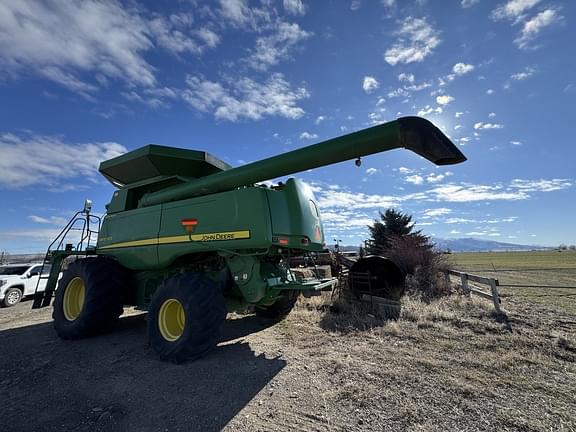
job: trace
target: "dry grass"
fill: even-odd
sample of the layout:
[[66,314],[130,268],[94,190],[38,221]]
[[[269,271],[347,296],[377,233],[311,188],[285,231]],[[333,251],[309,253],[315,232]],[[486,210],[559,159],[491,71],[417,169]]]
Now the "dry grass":
[[354,305],[345,308],[340,305],[337,314],[330,309],[330,297],[325,294],[321,297],[299,300],[297,306],[284,323],[283,329],[299,347],[312,352],[316,367],[327,371],[325,379],[330,381],[330,391],[324,396],[332,409],[353,412],[367,420],[366,429],[391,430],[512,430],[517,431],[576,430],[576,404],[572,391],[576,386],[576,330],[573,316],[556,313],[522,301],[508,302],[509,317],[495,315],[491,304],[485,300],[455,295],[426,303],[414,298],[403,298],[401,317],[395,321],[385,321]]

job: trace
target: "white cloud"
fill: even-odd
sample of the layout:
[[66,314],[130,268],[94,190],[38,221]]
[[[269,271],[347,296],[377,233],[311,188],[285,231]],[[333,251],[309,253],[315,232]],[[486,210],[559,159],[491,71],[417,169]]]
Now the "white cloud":
[[399,63],[404,63],[421,62],[434,51],[433,50],[440,44],[439,32],[434,29],[426,20],[426,18],[417,18],[409,17],[400,23],[400,28],[396,32],[398,39],[396,43],[384,53],[384,57],[386,62],[393,66]]
[[474,65],[462,63],[460,62],[461,63],[456,63],[453,67],[453,72],[457,75],[462,75],[466,74],[470,72],[475,69]]
[[535,74],[536,70],[535,68],[531,67],[525,67],[524,71],[513,74],[509,77],[513,80],[515,80],[519,81],[524,80],[530,77]]
[[502,129],[504,126],[502,124],[488,123],[478,122],[474,124],[474,129],[476,130],[495,129]]
[[366,169],[366,174],[370,176],[375,174],[381,172],[379,169],[373,168],[370,168]]
[[317,117],[314,123],[317,125],[318,125],[322,122],[326,120],[326,117],[321,115]]
[[464,127],[461,125],[455,125],[454,128],[454,130],[458,130]]
[[243,30],[261,31],[269,26],[273,18],[271,11],[265,7],[260,8],[254,7],[250,7],[248,4],[248,0],[219,0],[220,6],[219,13],[221,17],[235,27],[245,29]]
[[422,176],[418,175],[415,174],[415,175],[406,176],[404,180],[409,183],[411,183],[415,185],[420,185],[424,183],[424,179]]
[[494,90],[492,89],[488,89],[487,91],[486,89],[486,94],[490,95],[494,94]]
[[440,105],[446,105],[454,101],[454,97],[447,95],[436,96],[436,102]]
[[465,114],[462,112],[456,112],[455,115],[456,118],[459,118],[463,116]]
[[442,107],[438,107],[434,108],[428,105],[426,105],[423,109],[419,110],[417,114],[419,116],[427,116],[431,114],[441,114],[443,111]]
[[448,208],[438,208],[434,209],[428,209],[423,212],[423,215],[431,217],[435,217],[442,216],[452,213],[452,210]]
[[300,139],[302,140],[306,140],[317,139],[318,137],[318,135],[314,133],[310,133],[306,131],[300,134]]
[[468,8],[478,3],[480,1],[478,0],[461,0],[461,6],[464,8]]
[[125,7],[119,2],[90,0],[76,1],[57,0],[40,2],[32,0],[2,2],[0,17],[0,66],[9,76],[18,77],[34,74],[46,78],[82,95],[86,96],[112,80],[124,82],[131,87],[136,86],[151,87],[157,84],[154,67],[146,60],[145,55],[150,51],[161,49],[176,54],[191,53],[197,55],[219,43],[219,36],[207,28],[191,30],[192,19],[187,15],[174,14],[169,18],[156,16],[136,5]]
[[402,82],[414,83],[415,79],[415,75],[411,74],[402,73],[398,75],[398,80]]
[[281,22],[277,27],[272,35],[268,36],[260,37],[256,40],[256,47],[247,60],[251,67],[260,70],[266,70],[282,61],[290,58],[290,54],[292,50],[298,43],[311,37],[312,33],[302,30],[298,24]]
[[377,89],[380,85],[378,81],[373,77],[369,76],[365,76],[363,80],[363,89],[366,93],[370,93]]
[[434,188],[429,191],[434,199],[438,201],[457,202],[468,202],[494,200],[523,200],[529,197],[526,192],[517,190],[513,191],[503,190],[502,186],[478,185],[444,185]]
[[546,9],[524,23],[524,24],[519,37],[514,41],[517,46],[522,49],[526,49],[530,47],[530,43],[536,38],[542,29],[560,21],[561,18],[555,9]]
[[572,187],[575,183],[569,179],[555,179],[547,180],[545,179],[533,180],[515,179],[510,183],[510,187],[521,191],[528,192],[548,192],[566,189]]
[[74,90],[78,90],[77,86],[80,81],[77,74],[83,72],[98,73],[108,77],[124,80],[139,85],[153,85],[156,81],[152,68],[144,59],[142,54],[153,47],[148,23],[139,15],[130,13],[123,9],[119,3],[88,0],[80,2],[64,1],[40,2],[29,0],[20,0],[16,2],[3,3],[0,18],[0,63],[4,68],[15,71],[31,70]]
[[517,146],[521,146],[522,144],[522,142],[518,141],[513,141],[515,140],[509,142],[512,143],[510,144]]
[[63,142],[60,138],[41,136],[17,136],[13,134],[0,135],[0,152],[2,156],[0,160],[0,186],[11,188],[38,185],[53,187],[65,180],[69,182],[75,178],[84,178],[94,181],[99,175],[97,170],[100,162],[118,156],[127,151],[126,147],[114,142],[72,143]]
[[188,88],[182,92],[183,99],[199,111],[212,112],[216,119],[235,121],[244,118],[252,120],[259,120],[267,116],[276,116],[294,119],[300,118],[304,114],[304,110],[296,104],[301,100],[310,96],[304,87],[293,89],[280,73],[274,73],[266,82],[258,82],[248,78],[231,79],[224,83],[214,82],[195,76],[188,76],[187,80]]
[[69,219],[57,216],[51,216],[48,218],[43,217],[35,215],[29,215],[27,218],[36,223],[45,224],[60,225],[64,225],[68,223]]
[[523,14],[536,5],[541,1],[539,0],[510,0],[501,5],[494,10],[491,15],[493,19],[497,20],[502,19],[507,19],[516,20],[520,18]]
[[283,0],[283,5],[285,10],[289,13],[295,15],[304,15],[306,11],[304,5],[301,0]]
[[[376,195],[365,194],[360,192],[354,193],[346,191],[334,190],[324,190],[317,194],[319,207],[323,210],[336,209],[356,210],[359,209],[379,209],[397,206],[399,202],[399,198],[394,196]],[[324,210],[322,215],[324,219]]]
[[401,166],[398,170],[401,174],[410,174],[414,172],[414,170]]
[[490,118],[492,118],[496,117],[496,113],[492,112],[488,114],[489,119]]
[[437,183],[442,181],[446,176],[443,174],[437,174],[431,173],[426,177],[426,181],[429,183]]

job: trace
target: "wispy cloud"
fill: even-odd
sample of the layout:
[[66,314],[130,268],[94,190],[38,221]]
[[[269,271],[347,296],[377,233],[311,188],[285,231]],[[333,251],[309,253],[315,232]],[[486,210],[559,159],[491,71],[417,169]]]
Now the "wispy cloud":
[[298,101],[309,97],[307,90],[302,87],[293,89],[281,73],[275,73],[267,80],[263,82],[258,82],[250,78],[230,79],[224,82],[218,82],[210,81],[198,76],[189,76],[187,80],[188,88],[182,92],[183,99],[199,111],[213,113],[214,117],[221,120],[235,121],[242,119],[259,120],[267,116],[276,116],[294,119],[301,118],[305,111],[297,105]]
[[404,180],[408,183],[410,183],[416,185],[421,185],[424,183],[424,179],[422,176],[415,174],[414,175],[410,175],[405,177]]
[[511,21],[513,25],[521,24],[521,30],[514,42],[519,48],[523,49],[536,48],[533,44],[534,41],[543,29],[561,21],[563,17],[558,12],[559,8],[555,7],[549,7],[530,17],[529,14],[533,8],[541,2],[541,0],[509,0],[492,11],[491,18],[496,21],[505,19]]
[[478,122],[474,124],[474,129],[477,130],[496,129],[502,129],[504,126],[502,124],[494,123],[490,123]]
[[283,5],[285,10],[289,13],[295,15],[303,15],[306,13],[306,9],[302,1],[300,0],[283,0]]
[[248,64],[255,69],[262,70],[266,70],[279,63],[290,58],[292,50],[301,42],[311,37],[312,33],[301,29],[299,25],[295,23],[291,23],[281,22],[275,29],[274,33],[268,36],[259,37],[256,41],[256,46],[253,52],[247,59]]
[[461,6],[464,8],[469,8],[478,3],[481,0],[461,0]]
[[250,7],[247,0],[219,0],[220,7],[218,11],[220,17],[234,27],[252,31],[261,31],[268,28],[273,20],[275,15],[271,9],[264,4],[260,7]]
[[400,63],[404,63],[421,62],[434,51],[433,50],[441,43],[439,32],[430,25],[425,18],[417,18],[409,17],[400,23],[400,27],[396,32],[398,39],[396,43],[384,53],[384,57],[386,62],[393,66]]
[[536,73],[536,69],[533,67],[526,67],[523,71],[516,73],[512,74],[510,78],[513,80],[520,81],[524,80],[530,77]]
[[144,56],[151,50],[163,50],[177,55],[185,53],[199,55],[206,49],[212,48],[219,43],[219,36],[208,28],[191,29],[192,20],[189,16],[175,14],[168,18],[154,15],[143,8],[135,5],[129,8],[116,1],[58,1],[40,2],[32,0],[20,0],[15,2],[4,2],[0,16],[0,66],[13,77],[34,74],[44,77],[84,96],[96,92],[99,87],[111,80],[122,82],[131,87],[136,86],[151,87],[157,85],[156,70]]
[[42,136],[19,136],[12,134],[0,135],[0,152],[2,156],[0,160],[0,186],[11,188],[39,185],[44,185],[49,188],[59,184],[65,180],[82,177],[93,180],[99,176],[97,169],[100,162],[117,156],[127,151],[126,147],[114,142],[74,143],[68,143],[59,138]]
[[435,209],[428,209],[423,212],[423,215],[429,217],[435,217],[444,216],[449,214],[452,213],[452,210],[448,208],[437,208]]
[[546,9],[524,23],[519,37],[514,40],[515,44],[520,48],[525,49],[530,48],[533,41],[545,27],[547,27],[560,21],[561,17],[555,9]]
[[492,11],[491,17],[496,20],[505,19],[517,20],[523,16],[523,14],[538,4],[542,0],[510,0],[503,4],[502,4]]

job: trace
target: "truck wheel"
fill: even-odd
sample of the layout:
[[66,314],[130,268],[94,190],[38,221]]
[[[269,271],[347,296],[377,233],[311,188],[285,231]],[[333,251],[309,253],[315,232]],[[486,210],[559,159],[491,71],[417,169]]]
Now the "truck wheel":
[[70,264],[60,280],[56,292],[53,312],[54,326],[57,333],[62,339],[79,339],[110,331],[115,325],[123,311],[123,302],[124,294],[129,283],[128,272],[114,260],[103,258],[88,258],[77,260]]
[[178,363],[199,358],[215,347],[219,340],[220,328],[226,317],[226,309],[221,286],[202,273],[188,273],[175,276],[165,280],[156,291],[149,306],[148,319],[148,328],[149,340],[152,347],[159,355],[161,359]]
[[281,319],[288,315],[293,308],[300,294],[300,291],[291,291],[287,293],[280,296],[276,301],[276,302],[269,306],[258,306],[254,309],[257,316],[267,318]]
[[23,292],[18,288],[13,287],[15,288],[10,288],[6,291],[4,299],[2,301],[2,305],[5,307],[11,307],[15,305],[20,302],[23,296]]

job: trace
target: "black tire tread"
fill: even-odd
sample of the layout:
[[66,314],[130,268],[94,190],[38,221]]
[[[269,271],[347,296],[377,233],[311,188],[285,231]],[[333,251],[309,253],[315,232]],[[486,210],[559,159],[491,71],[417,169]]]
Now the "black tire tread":
[[[211,280],[203,273],[184,273],[164,280],[155,293],[149,306],[148,319],[148,332],[150,344],[162,359],[180,363],[187,360],[194,360],[203,356],[216,346],[219,340],[221,324],[225,321],[227,312],[221,286]],[[161,335],[158,325],[158,316],[161,305],[169,298],[174,298],[180,301],[185,309],[186,321],[184,332],[178,340],[172,342],[168,341]]]
[[[54,303],[53,316],[55,330],[62,339],[79,339],[108,332],[113,329],[123,311],[123,297],[129,283],[128,272],[122,266],[112,259],[100,257],[79,259],[70,264],[59,282]],[[73,321],[67,321],[63,311],[63,299],[65,288],[74,277],[81,277],[85,284],[85,299],[83,308],[79,316]]]

